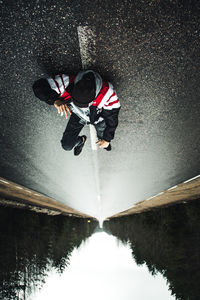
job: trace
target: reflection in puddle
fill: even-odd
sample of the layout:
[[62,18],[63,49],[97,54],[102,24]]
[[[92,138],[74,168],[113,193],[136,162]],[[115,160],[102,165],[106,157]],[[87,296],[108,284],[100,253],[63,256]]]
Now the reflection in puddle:
[[175,299],[171,297],[166,284],[166,280],[161,275],[151,276],[146,266],[138,266],[133,260],[130,247],[121,243],[113,236],[107,233],[101,231],[95,233],[82,244],[80,248],[74,250],[70,259],[70,263],[62,275],[60,276],[54,272],[50,272],[46,283],[41,291],[31,299],[37,300],[48,299],[65,299],[67,298],[77,300],[81,298],[89,300],[111,299],[120,300],[124,299],[128,300],[137,299],[151,299],[156,300]]
[[197,300],[199,296],[199,280],[200,220],[199,216],[200,200],[185,204],[181,204],[165,208],[158,209],[141,214],[112,219],[104,224],[104,229],[95,229],[98,223],[78,218],[72,218],[60,216],[50,216],[9,208],[0,208],[0,299],[7,300],[19,300],[70,299],[77,300],[81,299],[94,300],[106,299],[113,300],[131,299],[142,300],[166,300],[170,299],[185,300]]

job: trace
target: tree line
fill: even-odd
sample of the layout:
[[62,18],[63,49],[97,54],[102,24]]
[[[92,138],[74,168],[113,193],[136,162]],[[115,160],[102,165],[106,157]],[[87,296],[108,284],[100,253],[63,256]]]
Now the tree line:
[[60,215],[56,216],[50,216],[29,211],[13,208],[0,207],[0,299],[9,300],[17,300],[26,299],[33,291],[42,287],[45,281],[48,271],[52,268],[56,269],[61,274],[68,265],[71,253],[74,248],[80,246],[81,242],[91,235],[98,223],[91,221],[89,224],[87,219],[68,217]]
[[133,258],[138,265],[146,265],[152,275],[160,272],[167,280],[171,294],[175,296],[177,300],[195,300],[199,299],[200,291],[200,207],[200,199],[183,204],[179,204],[165,208],[161,208],[138,214],[126,216],[110,220],[109,222],[105,222],[105,229],[109,231],[124,243],[130,243]]

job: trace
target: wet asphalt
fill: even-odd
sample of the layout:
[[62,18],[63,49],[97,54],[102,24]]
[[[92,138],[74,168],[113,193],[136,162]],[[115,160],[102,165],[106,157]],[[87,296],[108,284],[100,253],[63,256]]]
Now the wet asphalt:
[[[0,106],[1,110],[1,176],[42,193],[85,213],[104,218],[131,207],[136,203],[143,200],[199,174],[200,170],[200,58],[199,53],[200,35],[199,26],[200,4],[196,1],[96,1],[50,1],[0,0],[1,90]],[[44,104],[34,97],[31,84],[38,78],[60,73],[74,74],[82,68],[82,63],[77,30],[78,26],[86,26],[94,32],[95,40],[90,51],[89,67],[97,71],[106,79],[112,82],[116,89],[122,106],[115,138],[112,143],[113,151],[98,150],[99,179],[101,201],[98,200],[93,157],[89,139],[81,155],[77,157],[61,149],[60,142],[67,121],[57,115],[55,108]],[[83,132],[89,137],[89,128],[85,127]]]

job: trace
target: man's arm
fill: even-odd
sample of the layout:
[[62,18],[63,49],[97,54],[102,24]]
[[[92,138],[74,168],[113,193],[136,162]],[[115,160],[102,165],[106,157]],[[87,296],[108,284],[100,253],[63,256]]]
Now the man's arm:
[[33,86],[33,90],[36,97],[50,105],[54,105],[58,111],[58,113],[62,115],[65,114],[66,118],[68,117],[67,113],[71,114],[70,110],[68,106],[72,99],[68,91],[66,91],[71,89],[69,89],[73,84],[74,78],[73,76],[61,75],[63,74],[59,75],[58,75],[53,78],[47,78],[49,79],[42,78],[34,82]]
[[48,80],[44,78],[40,78],[39,80],[35,81],[32,87],[33,89],[33,91],[36,97],[42,101],[46,102],[47,104],[52,105],[54,104],[55,100],[59,99],[59,94],[54,90],[53,90],[48,82]]
[[58,112],[62,117],[64,113],[67,120],[68,116],[68,112],[70,116],[71,114],[71,112],[67,104],[64,100],[59,99],[54,102],[54,106],[55,106]]
[[120,107],[118,108],[114,108],[110,110],[104,109],[103,107],[101,114],[105,121],[106,125],[106,127],[104,131],[103,138],[104,141],[109,142],[113,139],[114,139],[115,131],[118,125],[118,117],[120,109]]
[[48,80],[51,86],[52,87],[56,88],[56,91],[59,92],[59,99],[56,99],[55,103],[54,101],[54,105],[59,113],[62,117],[64,113],[67,120],[68,116],[68,112],[70,116],[71,114],[71,112],[68,105],[72,102],[71,92],[72,92],[74,84],[75,76],[71,75],[59,74],[61,75],[57,75],[53,78]]

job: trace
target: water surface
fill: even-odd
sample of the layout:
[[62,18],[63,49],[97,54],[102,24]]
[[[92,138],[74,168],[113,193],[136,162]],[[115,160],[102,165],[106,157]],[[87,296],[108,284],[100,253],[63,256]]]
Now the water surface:
[[197,300],[199,296],[200,268],[200,219],[199,215],[200,201],[196,200],[188,203],[171,206],[167,208],[161,208],[140,214],[127,216],[104,222],[104,228],[100,229],[97,223],[91,220],[78,218],[59,216],[50,216],[29,211],[0,207],[0,299],[9,300],[18,300],[69,299],[76,300],[80,299],[95,300],[107,299],[112,300],[133,300],[144,300],[148,299],[157,300]]

